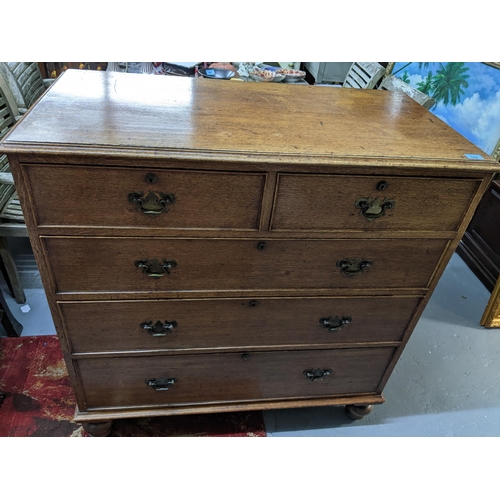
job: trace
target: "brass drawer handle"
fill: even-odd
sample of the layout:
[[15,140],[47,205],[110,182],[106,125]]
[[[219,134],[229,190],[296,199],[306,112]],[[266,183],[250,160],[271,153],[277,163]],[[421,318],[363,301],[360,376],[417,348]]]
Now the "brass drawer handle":
[[128,200],[130,203],[138,205],[140,211],[145,214],[153,218],[154,218],[163,213],[167,213],[169,209],[168,205],[175,203],[175,197],[173,194],[157,193],[150,190],[146,196],[144,196],[144,192],[133,192],[128,194]]
[[143,270],[144,274],[150,277],[155,278],[160,278],[166,274],[170,274],[170,269],[177,267],[177,262],[172,259],[162,259],[162,262],[158,259],[154,258],[155,259],[139,259],[134,262],[134,265],[138,268]]
[[372,259],[347,258],[340,260],[336,263],[336,266],[341,268],[341,271],[349,277],[357,276],[361,274],[369,268],[374,263]]
[[176,378],[156,378],[152,379],[147,379],[145,382],[147,385],[158,391],[167,391],[172,385],[178,381],[178,379]]
[[353,319],[349,316],[343,316],[341,319],[338,315],[333,318],[331,317],[319,319],[322,326],[330,331],[339,331],[350,324]]
[[155,337],[162,337],[167,335],[167,333],[177,326],[177,321],[165,321],[163,324],[161,321],[157,321],[154,325],[152,320],[148,322],[144,322],[140,324],[140,328],[144,329],[148,333]]
[[324,377],[332,374],[332,370],[330,369],[309,369],[304,371],[303,373],[309,380],[314,381],[322,380]]
[[386,211],[395,207],[395,200],[391,200],[385,199],[381,200],[378,197],[374,199],[368,198],[359,198],[355,203],[356,208],[360,209],[360,214],[362,215],[370,222],[385,215]]

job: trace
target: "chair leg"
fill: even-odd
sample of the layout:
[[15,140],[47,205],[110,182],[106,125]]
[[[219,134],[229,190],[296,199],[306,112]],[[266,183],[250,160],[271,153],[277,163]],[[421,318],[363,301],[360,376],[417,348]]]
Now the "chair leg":
[[0,236],[0,258],[2,262],[6,281],[11,294],[15,299],[17,303],[22,304],[26,303],[26,298],[22,284],[12,255],[8,246],[7,239],[5,236]]
[[8,306],[2,293],[0,291],[0,314],[1,318],[0,321],[6,332],[8,337],[19,337],[23,331],[23,327],[14,317],[10,311]]

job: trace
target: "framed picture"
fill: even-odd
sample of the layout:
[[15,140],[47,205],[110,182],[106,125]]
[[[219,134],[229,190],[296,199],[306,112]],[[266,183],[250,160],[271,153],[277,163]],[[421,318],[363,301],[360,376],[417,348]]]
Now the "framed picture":
[[481,325],[487,328],[500,328],[500,278],[499,278],[493,291],[490,297],[490,299],[480,321]]
[[489,155],[499,154],[500,126],[500,63],[466,62],[397,62],[394,67],[392,73],[413,87],[432,97],[437,102],[430,110],[435,115],[456,130]]

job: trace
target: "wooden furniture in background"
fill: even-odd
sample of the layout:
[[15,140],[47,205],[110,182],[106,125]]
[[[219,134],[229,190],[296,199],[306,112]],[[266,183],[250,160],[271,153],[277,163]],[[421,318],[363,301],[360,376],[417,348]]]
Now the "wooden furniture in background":
[[[457,252],[474,273],[491,293],[490,298],[480,321],[481,325],[489,328],[500,327],[500,201],[500,179],[497,173],[494,179],[488,188],[477,210],[458,247]],[[500,138],[492,152],[493,158],[500,162]]]
[[63,72],[67,69],[94,70],[101,71],[106,71],[109,62],[44,62],[43,65],[44,66],[46,75],[50,78],[57,78]]
[[458,247],[457,252],[487,289],[492,292],[500,273],[500,180],[494,180],[489,186],[479,206]]
[[25,214],[31,240],[78,403],[75,419],[94,435],[105,435],[116,418],[330,405],[345,405],[350,418],[361,418],[384,399],[382,391],[498,164],[488,157],[482,162],[467,160],[463,154],[482,152],[403,93],[292,85],[278,85],[101,72],[67,70],[2,144],[0,151],[8,153]]

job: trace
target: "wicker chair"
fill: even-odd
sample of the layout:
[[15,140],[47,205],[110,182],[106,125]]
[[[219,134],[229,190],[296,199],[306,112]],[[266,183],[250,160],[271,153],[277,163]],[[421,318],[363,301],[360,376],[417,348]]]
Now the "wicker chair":
[[[0,267],[5,277],[10,292],[17,302],[21,304],[26,302],[25,294],[11,253],[8,246],[7,237],[27,237],[28,235],[23,215],[6,155],[0,155]],[[13,98],[5,84],[4,80],[0,78],[0,140],[15,125],[16,121],[15,115],[9,103]]]
[[385,71],[384,67],[378,63],[374,62],[354,62],[351,66],[347,74],[342,87],[348,88],[367,89],[373,89],[381,79]]
[[36,62],[0,62],[0,74],[5,80],[14,98],[20,114],[24,114],[48,87],[55,80],[51,79],[44,79]]

